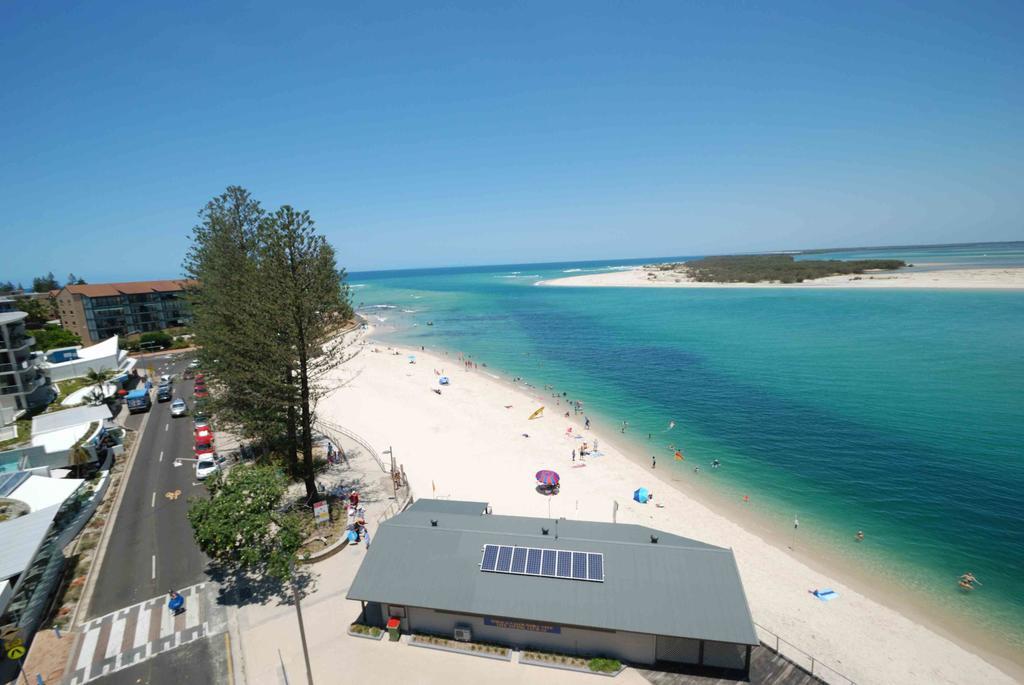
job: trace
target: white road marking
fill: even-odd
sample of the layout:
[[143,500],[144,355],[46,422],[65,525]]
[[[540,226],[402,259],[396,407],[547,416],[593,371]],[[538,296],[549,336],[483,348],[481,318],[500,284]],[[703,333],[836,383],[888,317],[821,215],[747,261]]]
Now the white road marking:
[[155,581],[156,571],[156,563],[155,554],[153,554],[151,558],[152,574],[152,579],[154,579]]
[[121,652],[124,633],[126,626],[127,618],[121,619],[115,615],[110,633],[104,658],[108,658],[115,656]]
[[167,424],[165,424],[165,431],[166,433],[169,429],[169,423]]
[[93,654],[97,645],[100,629],[86,631],[84,641],[78,659],[77,668],[83,668],[89,666],[92,662],[93,658]]
[[162,462],[162,460],[164,453],[162,450],[159,455],[159,457],[158,461]]
[[151,503],[151,507],[155,507],[155,501],[156,493],[155,490],[152,494]]

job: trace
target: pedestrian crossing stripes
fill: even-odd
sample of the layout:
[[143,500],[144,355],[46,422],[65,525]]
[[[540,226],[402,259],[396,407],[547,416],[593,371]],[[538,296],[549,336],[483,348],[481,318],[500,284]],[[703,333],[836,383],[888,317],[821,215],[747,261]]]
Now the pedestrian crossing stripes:
[[100,677],[144,661],[162,653],[202,638],[224,632],[227,627],[226,609],[216,602],[217,589],[215,585],[203,583],[178,591],[185,601],[184,610],[175,615],[167,608],[167,596],[156,597],[94,619],[85,623],[72,664],[72,671],[66,682],[70,685],[82,685]]

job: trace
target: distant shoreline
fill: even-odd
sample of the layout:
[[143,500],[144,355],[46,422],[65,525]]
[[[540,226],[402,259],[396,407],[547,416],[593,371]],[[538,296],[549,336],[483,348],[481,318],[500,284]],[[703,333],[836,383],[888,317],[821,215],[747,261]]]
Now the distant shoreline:
[[666,272],[650,269],[645,265],[628,270],[571,276],[539,281],[534,285],[566,287],[633,287],[676,288],[785,288],[789,289],[826,288],[838,289],[889,288],[895,289],[1014,290],[1024,289],[1024,268],[978,268],[925,271],[908,271],[904,270],[824,277],[799,283],[762,282],[746,283],[699,282],[677,272]]

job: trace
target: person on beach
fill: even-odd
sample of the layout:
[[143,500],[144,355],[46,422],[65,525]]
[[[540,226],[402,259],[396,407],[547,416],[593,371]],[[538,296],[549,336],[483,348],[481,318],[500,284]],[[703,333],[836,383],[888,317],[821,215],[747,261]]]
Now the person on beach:
[[720,465],[720,461],[718,459],[714,459],[711,464],[713,468],[717,469]]
[[575,462],[576,460],[576,452],[574,448],[572,451],[572,462]]
[[858,530],[855,536],[855,540],[858,542],[862,542],[864,539],[864,534],[862,531]]
[[652,455],[652,466],[651,464],[652,469],[655,469],[656,467],[656,456],[654,455]]
[[585,417],[585,429],[589,430],[590,428],[590,421],[589,417]]

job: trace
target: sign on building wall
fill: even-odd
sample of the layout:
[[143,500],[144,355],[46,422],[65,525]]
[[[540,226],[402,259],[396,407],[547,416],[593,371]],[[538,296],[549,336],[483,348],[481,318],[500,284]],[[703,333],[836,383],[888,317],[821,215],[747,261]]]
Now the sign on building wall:
[[507,629],[521,630],[533,632],[560,634],[561,630],[560,626],[541,624],[519,621],[514,621],[485,617],[484,622],[485,625]]

